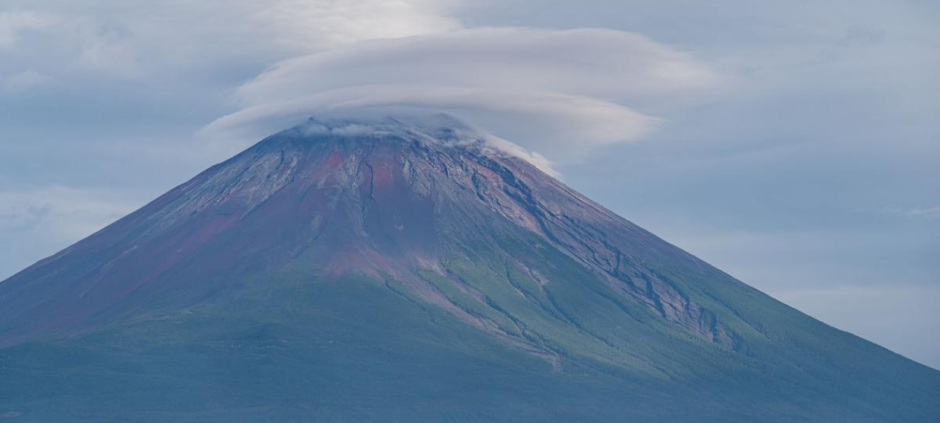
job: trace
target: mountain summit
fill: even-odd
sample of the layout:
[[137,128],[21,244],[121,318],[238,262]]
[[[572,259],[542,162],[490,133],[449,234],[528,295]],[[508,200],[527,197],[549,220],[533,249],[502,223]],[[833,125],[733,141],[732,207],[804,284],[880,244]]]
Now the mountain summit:
[[0,418],[18,422],[85,421],[564,422],[662,421],[677,422],[926,422],[940,419],[940,373],[861,339],[827,326],[755,290],[580,195],[525,160],[508,144],[442,116],[429,119],[315,119],[271,137],[201,174],[112,225],[0,283]]

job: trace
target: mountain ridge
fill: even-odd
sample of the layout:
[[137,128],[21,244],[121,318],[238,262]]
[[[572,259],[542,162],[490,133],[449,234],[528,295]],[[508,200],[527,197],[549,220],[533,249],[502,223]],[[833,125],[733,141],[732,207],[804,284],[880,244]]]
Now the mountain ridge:
[[[852,335],[833,329],[767,296],[596,204],[480,133],[444,115],[422,120],[378,119],[313,120],[270,137],[230,159],[211,168],[98,233],[0,283],[0,359],[4,369],[29,368],[28,350],[54,355],[53,351],[108,351],[122,366],[142,371],[172,363],[204,363],[229,377],[234,365],[254,356],[247,369],[263,367],[276,374],[305,373],[312,380],[337,372],[359,375],[360,384],[304,382],[285,375],[289,396],[247,401],[274,415],[316,416],[355,421],[350,408],[320,404],[303,392],[318,392],[336,404],[371,404],[354,392],[395,383],[378,375],[397,371],[407,393],[379,390],[371,420],[394,409],[407,419],[436,421],[449,414],[486,421],[517,421],[602,409],[597,421],[610,421],[616,415],[648,419],[736,421],[928,421],[939,413],[931,398],[940,391],[940,374]],[[196,420],[209,411],[232,418],[233,404],[221,397],[250,398],[258,387],[195,369],[214,389],[184,383],[181,392],[196,392],[208,402],[186,405],[125,398],[103,415],[135,416],[144,411]],[[98,394],[102,387],[77,375],[32,396],[13,392],[20,386],[39,386],[34,367],[0,383],[0,408],[42,420],[55,413],[22,406],[34,402],[55,411],[86,394],[69,391],[68,384],[83,384]],[[493,415],[477,416],[480,404],[460,399],[465,395],[486,397],[493,410],[513,405],[490,397],[496,391],[529,406]],[[82,370],[112,377],[107,387],[137,386],[90,355]],[[446,404],[447,413],[406,411],[421,404]],[[340,340],[359,366],[328,350]],[[689,404],[683,411],[656,407],[681,398]],[[398,406],[384,405],[382,397],[416,396]],[[75,372],[74,365],[39,361],[33,364]],[[82,411],[89,421],[103,417],[99,409],[86,405]],[[361,304],[395,312],[375,315]],[[475,368],[485,380],[454,369]],[[424,357],[432,372],[408,357]],[[234,354],[223,345],[235,345],[247,355]],[[330,386],[347,386],[348,391],[324,392]],[[407,328],[394,323],[399,317],[412,323]],[[279,382],[260,374],[253,381]],[[560,401],[566,394],[584,404]],[[266,361],[281,356],[289,365]],[[545,400],[527,389],[543,390]],[[168,348],[169,356],[150,356]]]

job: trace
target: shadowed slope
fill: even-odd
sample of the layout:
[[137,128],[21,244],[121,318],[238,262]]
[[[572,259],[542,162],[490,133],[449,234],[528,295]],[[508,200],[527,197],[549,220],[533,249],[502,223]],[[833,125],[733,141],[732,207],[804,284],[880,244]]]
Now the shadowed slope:
[[0,284],[0,362],[5,376],[0,383],[0,410],[23,420],[59,419],[70,409],[89,419],[211,420],[317,418],[329,421],[479,421],[584,420],[584,412],[601,421],[636,419],[683,421],[929,421],[938,416],[939,373],[810,318],[741,283],[596,204],[518,158],[494,148],[486,137],[445,118],[432,124],[391,120],[310,122],[271,137],[239,155],[212,168],[109,227]]

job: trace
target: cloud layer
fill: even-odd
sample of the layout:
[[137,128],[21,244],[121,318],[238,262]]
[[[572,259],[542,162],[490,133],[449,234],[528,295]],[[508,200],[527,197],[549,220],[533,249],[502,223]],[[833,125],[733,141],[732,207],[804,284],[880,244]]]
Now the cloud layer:
[[555,159],[583,155],[596,146],[636,140],[653,130],[660,120],[636,110],[632,105],[663,98],[689,96],[715,89],[721,78],[691,56],[637,34],[605,29],[552,30],[525,28],[481,28],[438,35],[368,41],[283,61],[237,89],[232,102],[241,110],[216,120],[205,129],[208,134],[256,138],[311,114],[364,107],[393,106],[445,111],[533,149],[540,150]]

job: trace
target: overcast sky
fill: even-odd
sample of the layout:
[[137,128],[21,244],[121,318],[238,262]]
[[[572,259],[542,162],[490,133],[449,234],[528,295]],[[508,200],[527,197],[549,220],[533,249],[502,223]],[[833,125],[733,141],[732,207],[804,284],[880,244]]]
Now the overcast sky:
[[565,182],[613,210],[748,283],[832,325],[864,337],[935,368],[940,368],[940,144],[940,6],[934,1],[856,0],[765,2],[525,0],[272,0],[163,0],[3,0],[0,13],[0,280],[75,242],[262,137],[312,114],[350,107],[394,105],[447,111],[546,158]]

